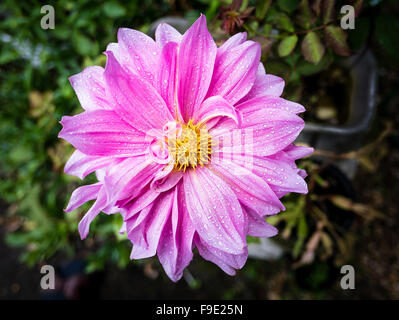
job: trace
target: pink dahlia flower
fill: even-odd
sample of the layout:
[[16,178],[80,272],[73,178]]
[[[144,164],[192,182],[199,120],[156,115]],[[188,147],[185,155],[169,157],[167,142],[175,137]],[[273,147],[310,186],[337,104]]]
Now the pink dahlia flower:
[[157,255],[167,274],[174,281],[179,280],[192,258],[195,247],[204,259],[214,262],[231,276],[245,264],[248,255],[246,236],[269,237],[276,235],[278,231],[264,220],[266,216],[275,214],[285,209],[279,198],[290,192],[306,193],[305,172],[297,168],[295,160],[311,153],[313,149],[294,146],[293,142],[304,126],[304,122],[297,114],[305,111],[301,105],[280,98],[284,85],[282,78],[267,74],[260,61],[261,51],[259,43],[246,40],[246,33],[238,33],[218,48],[207,29],[205,16],[201,16],[183,36],[168,24],[162,24],[157,28],[155,41],[139,31],[128,29],[118,29],[118,43],[110,43],[105,53],[107,57],[106,67],[89,67],[69,79],[85,111],[75,116],[64,116],[61,121],[63,128],[59,136],[69,142],[77,149],[66,164],[64,172],[83,178],[91,172],[96,172],[98,183],[77,188],[72,195],[66,211],[71,211],[90,200],[96,201],[78,224],[82,240],[88,235],[90,223],[101,211],[107,214],[121,213],[124,223],[120,232],[125,232],[133,244],[131,259],[140,259]]

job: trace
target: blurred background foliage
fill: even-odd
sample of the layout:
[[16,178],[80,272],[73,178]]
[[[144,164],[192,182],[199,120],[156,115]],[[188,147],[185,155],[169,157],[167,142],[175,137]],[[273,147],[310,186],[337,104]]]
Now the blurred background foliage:
[[[351,1],[299,0],[222,1],[216,0],[125,1],[115,0],[105,2],[97,0],[59,1],[18,1],[5,0],[0,3],[0,195],[2,203],[0,221],[8,245],[23,248],[20,260],[31,267],[59,257],[85,258],[87,273],[101,270],[111,262],[121,268],[129,267],[130,243],[118,233],[122,220],[116,216],[101,216],[95,221],[87,240],[79,241],[76,224],[89,205],[85,206],[68,215],[63,211],[73,190],[80,185],[94,182],[94,175],[88,176],[84,182],[63,173],[63,167],[73,150],[69,144],[57,138],[62,115],[82,112],[78,101],[67,79],[89,65],[104,65],[106,57],[102,54],[108,43],[115,40],[118,27],[128,27],[148,32],[151,22],[166,16],[181,16],[192,22],[202,13],[206,14],[210,30],[219,44],[236,32],[247,31],[248,37],[262,44],[262,59],[268,72],[283,77],[287,85],[284,96],[289,99],[303,103],[308,109],[304,119],[325,123],[338,124],[343,122],[340,91],[326,92],[323,84],[332,82],[348,87],[348,76],[335,64],[345,57],[357,53],[366,47],[372,48],[381,65],[397,70],[399,63],[398,47],[399,21],[394,14],[398,13],[396,0],[355,0]],[[300,281],[308,281],[307,287],[316,298],[323,297],[323,291],[318,291],[329,276],[326,268],[335,267],[351,259],[354,242],[351,221],[360,220],[361,226],[385,217],[378,209],[378,202],[372,205],[356,203],[355,198],[338,190],[332,195],[330,188],[337,183],[325,175],[326,166],[306,158],[299,164],[309,172],[309,195],[289,195],[283,200],[287,210],[269,221],[279,226],[280,232],[279,240],[290,254],[266,273],[267,263],[260,261],[250,261],[233,283],[217,292],[219,298],[240,298],[247,285],[242,282],[259,283],[251,297],[264,296],[255,292],[263,284],[276,287],[288,281],[291,292],[287,297],[301,297],[301,293],[296,291]],[[381,147],[388,133],[381,124],[371,138],[379,142],[371,145],[361,152],[363,167],[368,174],[376,171],[387,150]],[[339,27],[340,9],[345,3],[353,5],[356,12],[356,26],[354,30],[344,31]],[[197,277],[186,275],[188,286],[194,290],[207,280],[209,269],[203,262],[196,262],[193,268]],[[42,30],[40,7],[46,4],[54,5],[55,12],[55,30]],[[157,279],[160,270],[156,258],[138,263],[146,276]],[[345,215],[343,223],[330,215],[331,206]],[[397,88],[387,88],[384,98],[392,99]],[[312,270],[303,277],[299,271],[312,264]],[[279,292],[266,297],[279,298]],[[356,158],[360,154],[348,155]]]

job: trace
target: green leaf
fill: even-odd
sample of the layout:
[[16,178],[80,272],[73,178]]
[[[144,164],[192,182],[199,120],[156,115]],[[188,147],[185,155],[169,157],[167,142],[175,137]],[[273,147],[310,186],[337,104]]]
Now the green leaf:
[[265,24],[264,24],[262,32],[262,35],[268,36],[268,34],[269,36],[272,30],[272,24],[267,23]]
[[126,11],[124,7],[122,6],[117,2],[111,1],[113,2],[106,2],[103,7],[103,8],[105,15],[106,15],[111,18],[118,18],[124,16],[126,13]]
[[323,0],[322,7],[323,19],[323,23],[326,23],[324,24],[331,22],[335,17],[335,0]]
[[15,233],[15,232],[6,235],[5,240],[8,245],[14,247],[20,247],[29,244],[30,240],[30,235],[27,233],[20,233],[22,232]]
[[40,228],[43,230],[51,230],[53,227],[53,222],[50,218],[42,204],[40,200],[40,185],[36,183],[31,189],[28,195],[26,195],[20,205],[20,210],[29,216],[30,220],[40,223]]
[[344,32],[340,27],[331,25],[326,28],[323,30],[327,46],[331,47],[335,53],[342,56],[346,56],[350,55],[350,50],[347,44],[347,33]]
[[255,237],[247,235],[246,237],[247,243],[260,243],[260,239],[257,237]]
[[315,20],[315,18],[310,8],[308,0],[302,0],[299,7],[299,13],[297,17],[298,24],[302,27],[306,29],[308,29],[314,24]]
[[277,18],[277,23],[278,27],[289,32],[294,32],[294,27],[292,22],[288,15],[281,13]]
[[319,37],[316,33],[312,31],[307,34],[302,41],[301,47],[301,51],[305,59],[310,62],[317,65],[324,55],[325,49],[324,45],[321,42]]
[[283,59],[291,68],[295,68],[296,65],[298,61],[301,57],[301,54],[296,52]]
[[316,65],[312,63],[306,62],[308,61],[303,60],[299,63],[296,69],[301,75],[307,76],[312,75],[326,69],[330,66],[334,59],[332,55],[327,53],[323,57],[320,62]]
[[57,26],[52,32],[56,38],[64,40],[68,39],[71,35],[71,29],[65,26]]
[[278,0],[277,2],[279,7],[284,11],[290,13],[294,11],[298,8],[299,2],[299,0]]
[[268,61],[268,65],[267,63],[269,73],[275,75],[282,77],[285,81],[288,81],[290,75],[291,69],[289,65],[280,61],[272,60],[274,61]]
[[92,52],[94,48],[94,46],[91,40],[87,37],[79,33],[75,35],[74,39],[74,43],[76,51],[83,56],[90,55]]
[[294,259],[298,258],[299,254],[301,253],[304,242],[304,240],[300,238],[298,238],[295,243],[292,251],[292,255]]
[[304,215],[299,219],[298,228],[298,237],[305,240],[308,235],[308,228],[305,216]]
[[283,39],[280,43],[278,47],[278,52],[279,56],[284,57],[289,55],[294,49],[297,43],[298,39],[299,38],[295,35],[293,35]]
[[10,62],[19,58],[19,54],[16,51],[12,50],[6,50],[0,53],[0,65],[9,63]]
[[213,0],[211,1],[210,2],[207,10],[205,13],[208,22],[209,21],[210,21],[214,19],[214,18],[218,13],[219,8],[221,4],[219,0]]
[[11,162],[16,164],[19,165],[27,162],[34,156],[33,152],[29,147],[22,144],[18,145],[16,145],[9,153],[8,155]]
[[257,19],[263,20],[271,4],[272,0],[257,0],[256,3],[256,9],[255,14]]
[[397,41],[398,36],[399,32],[399,21],[393,16],[383,15],[377,17],[376,22],[376,37],[379,43],[386,53],[390,54],[394,58],[398,59],[399,45],[399,41]]
[[322,0],[314,0],[312,4],[312,8],[316,15],[317,16],[319,16],[321,8],[321,4]]

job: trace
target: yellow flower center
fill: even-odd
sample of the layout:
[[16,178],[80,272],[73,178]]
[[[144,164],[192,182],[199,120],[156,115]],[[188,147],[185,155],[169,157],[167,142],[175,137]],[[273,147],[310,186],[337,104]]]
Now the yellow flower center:
[[189,120],[188,123],[181,126],[181,131],[180,135],[175,133],[168,136],[167,138],[167,142],[169,153],[174,162],[174,166],[177,171],[181,170],[185,171],[187,167],[191,167],[195,169],[197,165],[203,166],[205,164],[209,163],[211,152],[211,138],[205,126],[198,125],[194,125],[192,120]]

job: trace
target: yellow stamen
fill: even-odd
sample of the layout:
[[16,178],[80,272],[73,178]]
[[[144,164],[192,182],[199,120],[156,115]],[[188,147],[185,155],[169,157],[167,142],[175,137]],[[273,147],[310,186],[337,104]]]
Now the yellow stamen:
[[209,163],[210,159],[212,141],[211,143],[211,138],[205,126],[198,125],[194,125],[192,120],[189,120],[187,124],[182,125],[182,130],[180,136],[173,135],[166,137],[169,152],[174,162],[174,168],[178,171],[183,170],[183,173],[189,167],[195,169],[197,165],[203,166],[205,164]]

